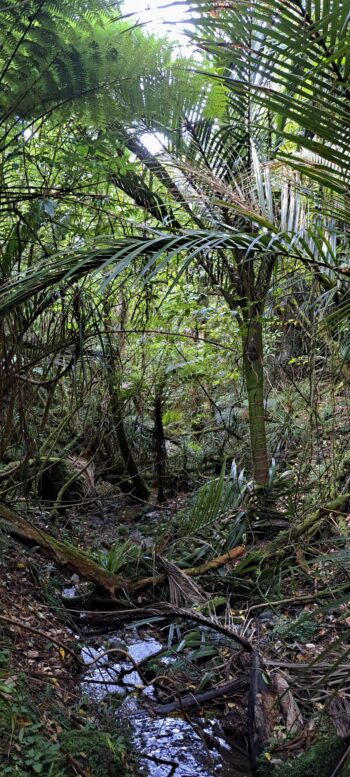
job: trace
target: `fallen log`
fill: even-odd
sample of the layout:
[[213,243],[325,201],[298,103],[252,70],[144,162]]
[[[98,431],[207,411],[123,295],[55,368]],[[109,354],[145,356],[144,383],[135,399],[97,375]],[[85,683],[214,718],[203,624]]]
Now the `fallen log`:
[[273,540],[265,547],[264,551],[270,554],[280,550],[284,547],[290,545],[302,536],[306,534],[310,534],[324,522],[330,513],[342,513],[350,499],[350,493],[346,493],[340,495],[327,504],[318,508],[315,512],[311,512],[300,522],[294,525],[289,528],[278,533],[277,537]]
[[157,714],[166,714],[187,709],[193,706],[201,706],[204,702],[231,695],[234,691],[245,690],[249,687],[249,683],[248,679],[236,679],[225,684],[217,686],[200,693],[189,693],[173,701],[166,704],[159,704],[152,707],[153,712]]
[[[202,563],[200,566],[181,569],[180,571],[190,577],[193,576],[200,576],[209,571],[214,570],[224,565],[229,563],[238,557],[244,554],[246,549],[245,546],[237,546],[229,551],[207,562]],[[131,583],[129,589],[128,589],[130,593],[137,591],[149,586],[155,586],[163,583],[167,581],[168,577],[165,573],[160,575],[143,578],[135,583]]]
[[[346,493],[337,497],[326,505],[320,507],[314,511],[310,510],[303,520],[291,526],[287,529],[280,531],[274,539],[264,544],[259,547],[247,552],[243,560],[244,568],[244,573],[249,570],[262,565],[267,561],[282,557],[287,550],[294,545],[295,541],[306,535],[310,539],[314,532],[321,527],[329,515],[333,513],[341,515],[347,514],[347,505],[350,501],[350,493]],[[240,564],[237,568],[237,573],[240,574]]]
[[287,734],[297,734],[303,729],[304,723],[303,718],[298,705],[291,691],[285,675],[277,669],[272,676],[273,686],[276,691],[281,709],[285,719],[286,730]]
[[[161,575],[144,578],[136,582],[131,583],[127,580],[106,570],[85,553],[66,542],[59,541],[46,532],[35,527],[18,514],[3,503],[0,503],[0,518],[6,525],[8,532],[23,543],[32,546],[38,546],[44,554],[55,561],[60,565],[65,566],[109,593],[111,597],[115,599],[116,591],[126,591],[131,594],[149,586],[156,586],[167,581],[167,575]],[[276,538],[263,547],[246,554],[245,561],[258,565],[282,552],[303,535],[312,532],[317,525],[321,524],[331,512],[341,513],[350,499],[350,494],[346,493],[308,515],[299,523],[279,533]],[[224,554],[200,565],[182,570],[187,576],[200,576],[211,570],[216,569],[243,554],[246,549],[242,546],[238,546]]]
[[[15,538],[30,546],[38,546],[43,554],[62,566],[66,567],[108,592],[114,600],[117,590],[124,590],[130,593],[141,590],[149,585],[154,586],[167,581],[167,575],[162,575],[146,578],[131,584],[125,579],[106,570],[84,552],[70,544],[56,539],[48,533],[35,527],[24,518],[4,504],[0,502],[0,519],[5,522],[9,533]],[[182,570],[190,576],[200,575],[209,570],[214,569],[232,560],[243,553],[245,549],[242,545],[200,566]]]
[[129,586],[128,581],[106,570],[81,550],[68,543],[56,539],[46,532],[35,527],[18,514],[2,503],[0,503],[0,519],[5,522],[8,533],[16,539],[29,546],[38,546],[43,554],[60,565],[66,567],[88,581],[105,590],[114,598],[116,589],[127,590]]
[[[272,558],[288,547],[305,534],[309,534],[321,525],[332,512],[341,513],[350,499],[350,492],[339,496],[327,504],[310,513],[299,523],[279,532],[275,538],[260,548],[247,552],[244,560],[248,565],[250,560],[258,565],[264,561]],[[244,554],[247,549],[243,546],[237,546],[226,553],[196,567],[181,569],[182,572],[189,576],[200,576],[211,570],[217,569]],[[134,583],[130,583],[129,592],[135,592],[152,585],[156,586],[167,581],[167,576],[163,575],[144,578]]]
[[255,652],[253,656],[252,668],[248,700],[248,736],[249,748],[254,774],[256,773],[257,760],[266,748],[273,731],[273,726],[275,722],[276,712],[275,698],[267,675],[263,660],[259,654]]

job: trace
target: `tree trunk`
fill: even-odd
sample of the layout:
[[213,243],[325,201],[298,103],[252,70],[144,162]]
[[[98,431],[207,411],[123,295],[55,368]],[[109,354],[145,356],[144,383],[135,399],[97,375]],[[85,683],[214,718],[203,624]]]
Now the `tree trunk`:
[[116,395],[114,387],[110,384],[110,392],[111,406],[115,425],[115,429],[118,443],[125,467],[132,484],[132,494],[141,501],[147,502],[150,494],[148,487],[139,472],[136,464],[133,455],[127,436],[122,415],[122,406],[119,397]]
[[[116,435],[120,451],[128,478],[131,482],[131,493],[138,501],[147,502],[151,492],[138,469],[126,432],[124,422],[124,404],[122,400],[121,387],[122,356],[123,340],[122,331],[127,317],[127,305],[125,300],[122,296],[119,313],[120,317],[120,330],[119,339],[113,341],[110,333],[114,331],[110,308],[107,299],[104,300],[104,320],[107,337],[105,348],[105,356],[106,360],[108,389],[110,398],[110,405],[113,417]],[[127,491],[123,486],[122,491]]]
[[264,404],[263,346],[262,331],[262,323],[258,315],[246,322],[246,327],[243,337],[243,356],[244,374],[248,397],[250,442],[253,468],[254,482],[258,488],[266,486],[268,480],[269,470]]
[[157,498],[159,504],[162,504],[165,500],[166,470],[166,452],[164,431],[162,419],[162,402],[161,393],[156,397],[154,411],[154,427],[155,449],[157,484],[158,495]]

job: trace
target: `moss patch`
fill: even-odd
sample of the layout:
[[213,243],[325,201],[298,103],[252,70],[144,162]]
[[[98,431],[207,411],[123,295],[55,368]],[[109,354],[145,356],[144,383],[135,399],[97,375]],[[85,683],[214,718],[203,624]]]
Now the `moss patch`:
[[268,777],[268,775],[273,775],[273,777],[329,777],[344,752],[344,743],[335,735],[327,735],[324,739],[320,740],[299,757],[287,762],[282,765],[269,764],[265,762],[261,762],[258,766],[257,773],[258,777]]
[[110,733],[92,730],[91,728],[78,731],[73,730],[62,733],[60,738],[60,742],[65,751],[75,758],[96,777],[125,777],[134,773],[130,763],[130,758],[124,738],[120,736],[114,736]]

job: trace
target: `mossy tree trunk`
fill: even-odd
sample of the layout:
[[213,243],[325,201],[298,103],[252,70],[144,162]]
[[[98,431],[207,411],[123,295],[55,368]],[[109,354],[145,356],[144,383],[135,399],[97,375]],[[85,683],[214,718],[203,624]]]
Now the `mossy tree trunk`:
[[248,400],[250,441],[255,487],[265,487],[268,481],[269,467],[267,444],[264,399],[263,341],[262,328],[262,321],[258,310],[255,315],[246,320],[242,334],[243,356],[244,376],[246,384]]
[[44,555],[59,564],[78,574],[84,579],[91,581],[98,587],[106,591],[114,598],[116,589],[125,590],[129,587],[128,581],[102,567],[92,558],[80,549],[66,542],[60,541],[41,529],[37,528],[27,521],[23,517],[3,503],[0,503],[0,520],[5,526],[7,532],[16,539],[31,547],[39,547]]

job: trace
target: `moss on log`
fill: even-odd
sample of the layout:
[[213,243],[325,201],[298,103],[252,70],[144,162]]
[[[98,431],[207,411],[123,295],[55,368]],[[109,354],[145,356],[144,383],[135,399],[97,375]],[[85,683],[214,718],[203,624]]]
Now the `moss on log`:
[[[11,535],[25,544],[38,545],[44,554],[55,561],[60,565],[65,566],[109,593],[114,599],[117,591],[123,590],[134,593],[149,586],[155,586],[166,582],[167,578],[164,574],[145,578],[132,583],[106,570],[81,550],[66,542],[59,541],[46,532],[35,527],[21,516],[3,503],[0,503],[0,520],[6,523],[7,529]],[[250,564],[258,565],[282,552],[303,535],[308,533],[323,522],[328,515],[333,512],[342,512],[350,498],[350,493],[339,496],[331,502],[308,515],[303,521],[287,530],[281,531],[276,538],[261,548],[247,553],[244,559],[245,567]],[[199,566],[181,570],[189,576],[200,576],[208,571],[213,570],[229,562],[243,554],[245,550],[244,546],[239,546],[226,553]]]
[[6,505],[0,502],[0,519],[5,523],[9,534],[25,544],[39,546],[44,555],[52,559],[60,565],[65,566],[85,579],[91,581],[97,586],[105,590],[114,598],[116,589],[127,589],[129,585],[128,581],[106,570],[81,550],[65,542],[56,539],[44,531],[35,527],[21,516]]

